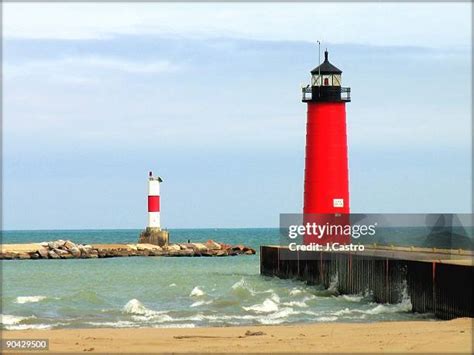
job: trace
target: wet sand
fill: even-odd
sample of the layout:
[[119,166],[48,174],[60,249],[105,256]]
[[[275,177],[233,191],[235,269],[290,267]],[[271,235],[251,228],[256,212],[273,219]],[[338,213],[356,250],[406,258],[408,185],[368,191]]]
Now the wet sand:
[[442,353],[472,353],[472,334],[473,318],[461,318],[448,321],[425,321],[362,323],[325,323],[283,326],[251,326],[208,328],[149,328],[115,329],[104,328],[94,329],[78,329],[5,331],[1,333],[4,339],[23,338],[50,339],[50,352],[64,353],[69,352],[145,353],[182,352],[259,353],[296,352],[334,352],[338,353],[353,352]]

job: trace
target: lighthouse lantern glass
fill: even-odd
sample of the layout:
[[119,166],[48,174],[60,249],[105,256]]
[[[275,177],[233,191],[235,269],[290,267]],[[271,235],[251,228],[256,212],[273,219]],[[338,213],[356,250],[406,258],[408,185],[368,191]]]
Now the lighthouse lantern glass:
[[341,75],[339,74],[322,74],[320,75],[316,74],[312,76],[312,78],[311,82],[312,86],[341,86]]

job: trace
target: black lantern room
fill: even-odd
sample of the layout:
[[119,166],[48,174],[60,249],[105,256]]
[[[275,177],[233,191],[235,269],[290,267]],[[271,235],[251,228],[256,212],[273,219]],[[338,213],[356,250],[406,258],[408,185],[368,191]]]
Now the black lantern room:
[[350,102],[350,88],[344,88],[341,86],[342,82],[341,77],[343,72],[328,61],[328,51],[324,51],[325,59],[323,63],[311,71],[311,84],[302,88],[303,97],[302,102]]

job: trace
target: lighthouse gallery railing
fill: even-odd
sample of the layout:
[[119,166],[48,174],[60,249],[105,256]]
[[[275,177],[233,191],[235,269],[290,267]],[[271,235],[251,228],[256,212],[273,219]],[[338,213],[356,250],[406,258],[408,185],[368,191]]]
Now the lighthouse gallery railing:
[[[341,87],[341,101],[347,102],[351,101],[351,89],[348,87]],[[312,99],[312,86],[302,87],[302,97],[303,101],[307,101]]]

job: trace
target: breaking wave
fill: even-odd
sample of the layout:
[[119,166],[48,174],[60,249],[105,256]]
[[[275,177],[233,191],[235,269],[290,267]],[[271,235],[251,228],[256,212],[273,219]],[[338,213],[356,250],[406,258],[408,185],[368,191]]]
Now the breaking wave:
[[205,292],[198,287],[200,286],[197,286],[193,288],[189,296],[192,297],[200,297],[205,295]]
[[5,329],[10,330],[46,330],[51,329],[55,326],[58,326],[63,324],[61,323],[58,323],[54,324],[23,324],[9,325],[5,326]]
[[213,303],[213,301],[211,300],[207,301],[197,301],[190,305],[190,307],[198,307],[203,305],[207,305]]
[[174,319],[165,313],[168,311],[158,311],[152,310],[144,306],[140,301],[136,299],[131,299],[133,300],[128,301],[123,308],[123,312],[131,315],[133,320],[139,321],[143,321],[148,322],[146,321],[163,322],[171,321]]
[[36,318],[35,316],[24,317],[20,316],[8,315],[0,314],[0,322],[1,324],[6,326],[19,324],[20,323],[26,320],[28,320]]
[[247,311],[253,311],[257,313],[267,313],[274,312],[278,311],[278,305],[272,299],[268,298],[267,297],[262,304],[258,304],[251,306],[245,307],[244,305],[242,308]]
[[30,303],[34,303],[39,302],[46,299],[48,297],[44,296],[20,296],[16,298],[14,302],[19,304]]

